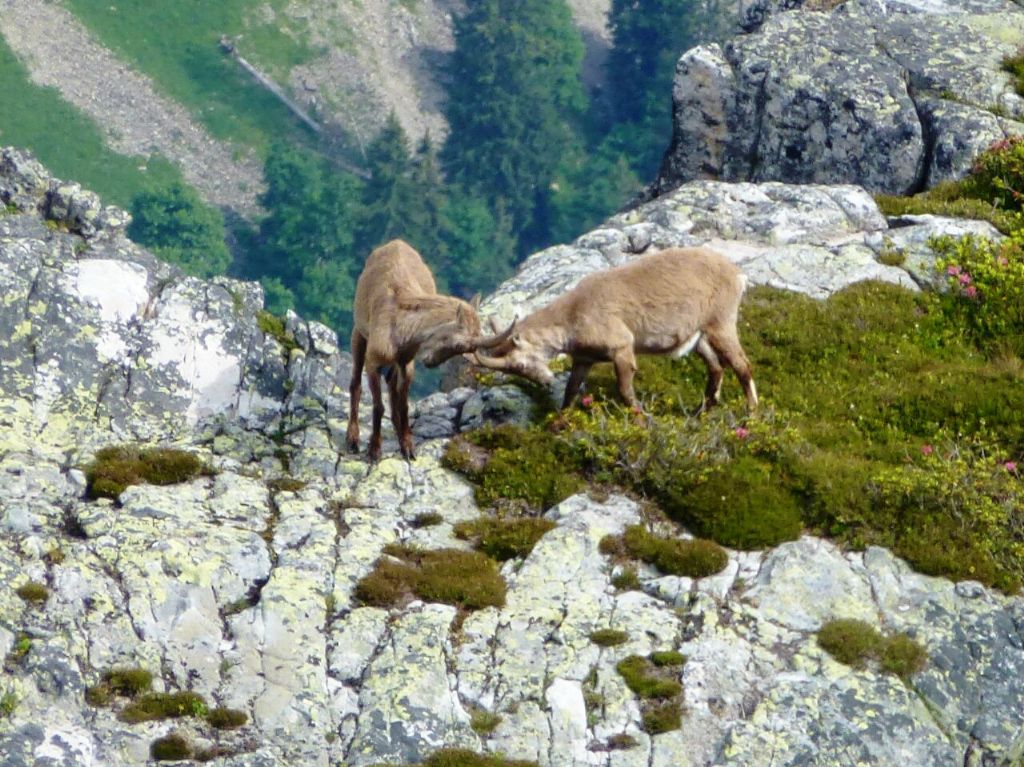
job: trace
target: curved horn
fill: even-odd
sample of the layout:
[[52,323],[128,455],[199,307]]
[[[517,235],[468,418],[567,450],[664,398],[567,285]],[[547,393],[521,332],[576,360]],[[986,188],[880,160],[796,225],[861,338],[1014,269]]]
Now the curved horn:
[[513,367],[505,357],[490,357],[481,355],[477,352],[473,352],[472,356],[475,363],[482,367],[500,371],[509,371]]
[[480,337],[474,340],[474,348],[491,349],[503,343],[509,339],[514,331],[519,318],[515,318],[505,330],[488,337]]

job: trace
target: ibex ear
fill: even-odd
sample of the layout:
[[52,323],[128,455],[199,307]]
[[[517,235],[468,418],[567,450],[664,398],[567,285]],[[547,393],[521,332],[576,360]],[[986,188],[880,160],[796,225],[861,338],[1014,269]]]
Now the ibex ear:
[[481,302],[481,295],[479,292],[474,295],[469,303],[474,310],[479,310]]
[[464,324],[465,318],[465,311],[464,306],[460,304],[456,306],[456,321],[460,326]]

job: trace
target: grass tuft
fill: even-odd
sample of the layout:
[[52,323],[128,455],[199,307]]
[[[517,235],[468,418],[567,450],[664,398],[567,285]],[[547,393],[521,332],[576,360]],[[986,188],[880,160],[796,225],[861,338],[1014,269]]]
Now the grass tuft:
[[46,602],[49,597],[49,588],[44,584],[33,581],[29,581],[16,589],[16,593],[24,602],[36,605],[40,605]]
[[117,498],[128,486],[136,484],[169,485],[185,482],[201,475],[207,475],[212,472],[197,456],[186,451],[167,448],[141,448],[129,445],[105,447],[97,452],[93,461],[86,469],[88,485],[87,494],[92,498]]

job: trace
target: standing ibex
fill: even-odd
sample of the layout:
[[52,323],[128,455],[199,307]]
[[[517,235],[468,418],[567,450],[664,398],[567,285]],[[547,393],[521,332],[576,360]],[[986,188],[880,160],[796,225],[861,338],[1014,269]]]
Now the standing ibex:
[[503,333],[488,338],[481,335],[477,310],[478,298],[471,304],[453,297],[438,295],[432,274],[417,252],[402,240],[394,240],[372,251],[357,284],[354,302],[354,326],[351,338],[353,369],[350,385],[350,406],[347,437],[349,449],[357,453],[359,445],[358,412],[364,363],[373,402],[373,430],[368,450],[371,460],[379,459],[381,451],[381,424],[383,413],[380,374],[387,368],[391,416],[403,457],[414,459],[413,439],[408,416],[408,396],[414,373],[414,357],[419,356],[428,367],[435,367],[455,355],[499,344],[508,338],[515,323]]
[[749,409],[757,407],[757,396],[750,365],[737,336],[738,310],[747,280],[739,269],[721,254],[705,248],[675,248],[639,258],[623,266],[586,276],[575,288],[519,322],[517,331],[493,350],[493,356],[475,355],[478,365],[520,375],[546,386],[554,378],[547,363],[560,352],[572,356],[572,366],[563,401],[563,408],[573,403],[592,364],[602,361],[613,361],[622,398],[631,406],[639,405],[632,386],[636,367],[635,354],[672,354],[680,357],[695,348],[709,368],[704,406],[717,405],[723,376],[723,362],[735,371],[744,389]]

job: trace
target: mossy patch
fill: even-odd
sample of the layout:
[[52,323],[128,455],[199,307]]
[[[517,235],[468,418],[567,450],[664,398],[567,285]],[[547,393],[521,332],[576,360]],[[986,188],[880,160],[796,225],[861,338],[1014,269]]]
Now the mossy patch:
[[16,709],[19,701],[17,696],[12,690],[6,690],[0,697],[0,718],[10,718]]
[[265,310],[261,310],[257,315],[257,324],[261,331],[276,340],[282,348],[284,356],[288,358],[293,350],[300,348],[293,334],[287,331],[284,319]]
[[98,684],[88,687],[85,692],[86,702],[93,706],[102,707],[110,705],[115,696],[134,698],[150,690],[152,685],[153,676],[149,671],[139,668],[116,668],[105,671],[101,676],[101,680]]
[[356,584],[354,595],[365,604],[381,607],[397,606],[412,598],[453,605],[465,610],[474,610],[489,606],[502,607],[505,601],[506,585],[492,559],[478,552],[468,552],[454,549],[422,550],[403,546],[393,545],[387,547],[373,570]]
[[627,750],[639,746],[639,743],[635,737],[625,733],[619,733],[608,738],[605,743],[605,747],[609,750]]
[[641,525],[628,526],[622,536],[608,536],[600,542],[600,551],[613,556],[636,558],[651,564],[668,574],[699,578],[715,574],[723,570],[728,561],[728,556],[722,547],[709,540],[686,540],[656,535]]
[[439,513],[435,512],[422,512],[414,517],[410,522],[413,528],[418,529],[440,525],[444,520],[443,516]]
[[17,588],[16,592],[17,596],[27,603],[35,605],[40,605],[46,602],[49,597],[49,589],[45,584],[34,581],[30,581]]
[[924,647],[904,632],[886,636],[866,621],[851,619],[835,619],[824,624],[819,631],[817,637],[818,644],[839,662],[862,670],[875,662],[882,670],[906,680],[923,669],[927,661],[927,653]]
[[589,635],[590,641],[601,647],[614,647],[626,643],[629,639],[629,635],[626,631],[611,629],[600,629],[593,632]]
[[[482,754],[463,748],[445,748],[434,752],[425,761],[412,765],[407,765],[403,767],[538,767],[537,761],[531,761],[512,759],[500,755]],[[393,767],[390,765],[380,765],[374,767]]]
[[181,483],[212,472],[198,456],[186,451],[167,448],[144,448],[128,445],[105,447],[97,452],[93,461],[86,467],[87,491],[90,498],[117,498],[128,486],[138,484],[168,485]]
[[[679,728],[681,722],[683,686],[678,680],[679,672],[677,663],[654,663],[652,659],[634,655],[624,659],[617,664],[616,668],[628,687],[641,699],[641,717],[643,730],[651,734],[658,734]],[[661,654],[661,661],[668,659],[676,660],[677,652],[671,656]]]
[[209,710],[204,697],[192,691],[182,691],[169,693],[148,693],[138,698],[123,708],[118,715],[122,722],[133,723],[185,717],[204,718]]
[[505,518],[482,517],[475,520],[461,522],[454,525],[454,533],[458,538],[471,541],[474,547],[488,556],[500,561],[516,558],[524,558],[529,555],[535,545],[543,535],[555,527],[555,523],[549,520],[535,517]]
[[639,590],[642,586],[637,572],[634,567],[627,566],[620,569],[610,580],[612,586],[618,591]]
[[171,733],[154,740],[150,746],[150,756],[155,761],[175,761],[189,759],[193,756],[193,748],[189,740],[179,733]]
[[583,489],[586,484],[582,478],[567,469],[567,451],[551,441],[544,432],[507,425],[497,426],[487,426],[473,433],[471,443],[488,451],[486,459],[479,467],[467,456],[472,454],[459,439],[452,440],[446,449],[442,462],[446,467],[466,474],[472,478],[476,486],[476,501],[481,508],[494,507],[501,509],[544,511]]
[[235,709],[223,707],[218,707],[209,711],[206,717],[207,722],[213,727],[221,730],[242,728],[248,721],[248,717],[245,712]]

